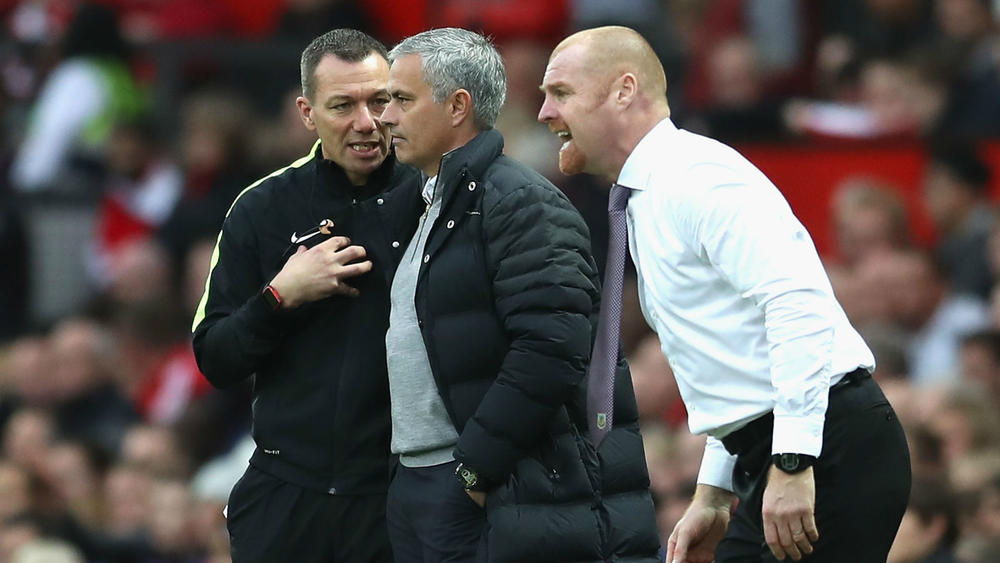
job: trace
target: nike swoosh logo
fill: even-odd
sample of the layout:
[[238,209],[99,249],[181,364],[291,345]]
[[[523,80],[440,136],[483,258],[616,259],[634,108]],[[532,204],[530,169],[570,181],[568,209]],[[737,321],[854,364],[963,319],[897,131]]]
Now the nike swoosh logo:
[[294,244],[300,243],[322,233],[320,231],[316,231],[307,235],[303,235],[301,238],[297,237],[297,233],[295,231],[291,236],[291,243]]

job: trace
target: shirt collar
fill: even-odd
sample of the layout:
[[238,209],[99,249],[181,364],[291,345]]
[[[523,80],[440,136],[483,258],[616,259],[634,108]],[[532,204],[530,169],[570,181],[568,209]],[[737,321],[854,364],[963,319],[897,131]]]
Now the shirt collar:
[[628,187],[633,190],[644,190],[649,186],[652,169],[650,165],[665,157],[662,153],[663,147],[669,138],[679,131],[669,118],[664,118],[649,131],[639,142],[628,157],[619,175],[617,183]]
[[423,188],[422,193],[423,198],[426,204],[430,205],[432,203],[435,193],[436,184],[438,176],[436,175],[427,180]]

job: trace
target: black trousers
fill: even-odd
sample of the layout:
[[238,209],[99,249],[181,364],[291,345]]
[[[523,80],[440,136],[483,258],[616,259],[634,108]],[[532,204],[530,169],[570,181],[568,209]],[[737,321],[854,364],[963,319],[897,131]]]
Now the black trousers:
[[[911,481],[909,453],[904,434],[894,412],[877,384],[864,372],[855,372],[831,389],[823,436],[823,448],[814,468],[816,491],[815,517],[819,534],[814,553],[802,560],[811,563],[884,563],[907,504]],[[722,440],[730,452],[738,455],[734,476],[734,486],[740,502],[732,517],[727,534],[716,550],[716,563],[776,562],[765,541],[762,526],[762,499],[770,464],[773,416],[768,414]]]
[[385,523],[385,495],[333,495],[297,486],[260,471],[251,466],[233,488],[229,499],[227,521],[233,563],[275,563],[279,562],[324,563],[394,563]]
[[387,518],[390,538],[397,563],[473,563],[486,561],[486,512],[471,499],[455,477],[456,461],[431,467],[409,468],[400,464],[390,485],[387,502]]

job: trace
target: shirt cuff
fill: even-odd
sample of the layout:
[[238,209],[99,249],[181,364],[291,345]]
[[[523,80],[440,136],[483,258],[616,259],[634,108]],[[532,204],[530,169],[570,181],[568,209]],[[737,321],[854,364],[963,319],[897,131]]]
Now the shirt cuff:
[[733,473],[736,462],[736,456],[728,453],[720,440],[709,436],[707,440],[697,480],[697,484],[706,484],[732,492],[734,490],[733,483]]
[[772,448],[772,454],[789,453],[802,454],[819,457],[822,447],[822,441],[825,416],[813,417],[815,416],[775,415]]

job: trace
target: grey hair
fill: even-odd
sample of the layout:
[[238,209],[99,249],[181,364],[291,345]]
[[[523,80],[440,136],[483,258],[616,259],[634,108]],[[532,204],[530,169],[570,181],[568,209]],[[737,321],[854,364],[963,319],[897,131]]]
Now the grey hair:
[[430,86],[434,102],[440,103],[459,88],[469,92],[472,102],[474,125],[480,130],[492,129],[506,98],[507,82],[505,67],[502,57],[489,39],[478,33],[458,28],[440,28],[423,32],[405,39],[389,52],[389,59],[391,63],[405,56],[415,54],[420,56],[424,80]]

